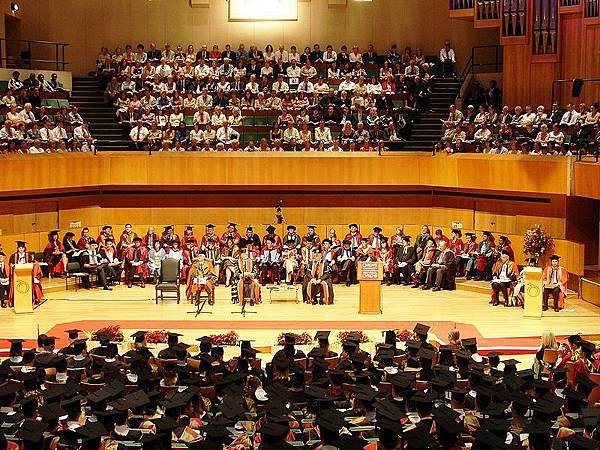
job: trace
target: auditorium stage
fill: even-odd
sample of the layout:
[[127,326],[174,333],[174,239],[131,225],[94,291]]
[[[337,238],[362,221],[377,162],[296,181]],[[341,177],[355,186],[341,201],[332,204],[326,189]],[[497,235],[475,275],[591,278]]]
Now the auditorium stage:
[[[119,285],[112,291],[63,289],[45,294],[48,300],[31,314],[18,316],[8,309],[0,310],[0,337],[16,337],[34,339],[38,331],[56,336],[66,343],[65,329],[78,328],[90,333],[106,325],[120,324],[127,342],[129,334],[137,330],[168,330],[183,333],[182,341],[193,344],[199,336],[235,331],[241,339],[251,339],[255,347],[263,347],[268,353],[262,357],[269,360],[269,346],[274,353],[278,334],[284,331],[307,332],[312,336],[315,330],[332,330],[332,348],[338,349],[337,335],[339,331],[362,330],[370,340],[363,345],[366,350],[374,349],[374,343],[382,340],[381,331],[389,329],[412,329],[417,321],[431,325],[430,337],[442,342],[446,340],[447,331],[456,325],[463,337],[477,337],[481,352],[499,350],[508,355],[522,355],[521,360],[528,360],[539,344],[539,336],[545,330],[553,330],[558,336],[580,332],[589,335],[600,335],[600,309],[573,296],[567,298],[567,308],[559,313],[549,311],[539,320],[524,318],[522,310],[517,308],[491,307],[488,294],[464,290],[434,292],[398,286],[383,287],[382,315],[358,315],[358,286],[335,286],[335,304],[330,306],[310,305],[291,301],[271,303],[268,288],[263,287],[263,303],[247,310],[257,312],[243,317],[239,314],[240,306],[231,304],[229,288],[217,286],[215,306],[205,306],[213,314],[188,314],[196,308],[185,301],[182,286],[182,299],[179,305],[173,299],[155,304],[153,285],[129,288]],[[226,354],[235,355],[240,349],[226,348]],[[0,343],[0,348],[6,348],[7,343]]]

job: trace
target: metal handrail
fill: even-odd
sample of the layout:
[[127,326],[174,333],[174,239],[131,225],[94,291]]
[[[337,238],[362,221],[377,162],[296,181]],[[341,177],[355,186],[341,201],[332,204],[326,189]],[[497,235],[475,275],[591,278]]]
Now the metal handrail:
[[65,59],[65,48],[70,45],[68,43],[40,40],[14,39],[0,38],[0,51],[5,51],[0,57],[0,63],[2,67],[6,67],[9,60],[8,56],[6,53],[6,44],[13,43],[26,43],[29,56],[31,56],[32,45],[54,46],[56,55],[54,60],[50,59],[20,58],[22,65],[18,67],[33,69],[33,68],[40,69],[40,67],[33,67],[32,63],[55,64],[56,70],[65,70],[66,65],[70,64]]
[[[496,72],[500,72],[503,64],[500,57],[500,50],[503,46],[496,44],[489,45],[473,46],[471,50],[471,55],[464,68],[459,78],[461,81],[459,88],[459,93],[462,89],[464,84],[468,77],[471,73],[475,73],[475,69],[478,67],[495,66]],[[491,48],[495,49],[495,53],[494,62],[486,63],[478,63],[476,60],[476,51],[480,49],[484,49],[487,48]]]

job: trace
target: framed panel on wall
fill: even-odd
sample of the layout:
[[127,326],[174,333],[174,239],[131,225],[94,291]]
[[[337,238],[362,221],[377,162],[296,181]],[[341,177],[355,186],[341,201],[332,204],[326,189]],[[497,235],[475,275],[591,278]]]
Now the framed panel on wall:
[[228,11],[228,20],[234,22],[280,21],[298,21],[298,0],[229,0]]

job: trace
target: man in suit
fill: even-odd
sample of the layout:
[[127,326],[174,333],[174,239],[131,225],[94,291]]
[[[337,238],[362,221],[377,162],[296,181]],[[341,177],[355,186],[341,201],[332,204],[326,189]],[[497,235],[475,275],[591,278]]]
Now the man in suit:
[[447,241],[440,240],[438,244],[438,252],[431,265],[427,270],[426,282],[423,289],[433,288],[432,291],[440,291],[442,288],[442,283],[446,282],[446,285],[452,286],[454,282],[455,272],[456,266],[454,253],[448,247]]
[[209,60],[209,57],[210,53],[207,49],[207,45],[203,44],[205,45],[202,45],[201,50],[197,52],[196,57],[196,61],[205,60],[205,61]]
[[150,47],[148,52],[147,53],[147,60],[151,62],[157,62],[161,60],[162,54],[160,50],[156,49],[156,47],[155,43],[150,43]]
[[414,272],[414,265],[417,261],[417,256],[415,248],[410,242],[411,237],[406,235],[402,237],[402,246],[395,252],[394,267],[394,281],[398,284],[402,284],[406,286],[410,284],[412,276]]
[[364,64],[376,64],[378,61],[378,55],[374,48],[373,44],[369,44],[367,52],[363,53],[362,59]]
[[[83,270],[89,274],[96,274],[98,282],[102,285],[104,290],[113,290],[108,285],[106,270],[107,264],[102,262],[102,258],[98,250],[98,243],[93,239],[89,244],[89,250],[82,255]],[[86,289],[90,289],[90,284],[89,277],[85,277],[83,280],[83,284]]]

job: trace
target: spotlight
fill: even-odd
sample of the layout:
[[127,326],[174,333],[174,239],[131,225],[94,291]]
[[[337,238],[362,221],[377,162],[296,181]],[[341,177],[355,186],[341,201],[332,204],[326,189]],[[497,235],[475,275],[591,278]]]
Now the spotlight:
[[11,11],[13,14],[18,12],[19,10],[19,5],[16,3],[11,3]]

